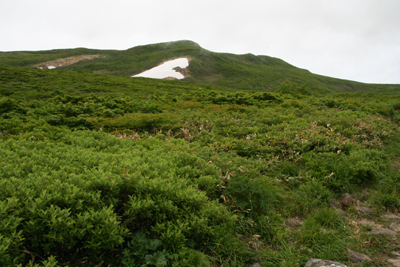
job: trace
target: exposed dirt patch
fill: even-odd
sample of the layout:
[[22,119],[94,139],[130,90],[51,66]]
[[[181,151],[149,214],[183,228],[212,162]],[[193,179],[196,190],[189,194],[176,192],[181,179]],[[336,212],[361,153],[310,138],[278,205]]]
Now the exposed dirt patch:
[[303,223],[299,217],[296,217],[292,218],[288,218],[285,222],[286,227],[290,229],[292,231],[296,230],[303,225]]
[[177,80],[177,78],[173,77],[168,77],[164,78],[164,80]]
[[98,54],[96,55],[86,55],[74,56],[66,58],[60,59],[55,60],[41,63],[34,65],[30,66],[32,67],[43,68],[55,67],[55,68],[59,67],[68,66],[83,60],[89,60],[97,58],[103,58],[107,56]]

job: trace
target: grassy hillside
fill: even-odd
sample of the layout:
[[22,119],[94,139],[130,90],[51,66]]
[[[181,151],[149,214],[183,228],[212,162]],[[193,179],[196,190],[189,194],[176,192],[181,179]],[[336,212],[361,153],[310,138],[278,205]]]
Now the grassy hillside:
[[188,81],[239,89],[245,90],[274,91],[278,89],[280,85],[286,81],[299,85],[306,85],[314,92],[325,93],[359,91],[367,91],[390,88],[400,89],[400,85],[384,85],[368,84],[332,78],[314,74],[306,70],[295,67],[279,59],[266,56],[256,56],[251,54],[241,55],[222,53],[215,53],[204,49],[194,42],[188,41],[177,41],[179,42],[162,43],[135,47],[124,51],[83,49],[85,48],[59,50],[43,51],[6,52],[0,53],[0,65],[29,66],[48,61],[72,56],[100,54],[107,57],[81,61],[73,65],[62,67],[61,69],[127,76],[131,76],[156,66],[166,60],[177,57],[188,56],[194,58],[190,63],[191,76],[185,79]]
[[186,93],[194,93],[213,88],[220,91],[228,92],[239,91],[234,89],[219,87],[213,87],[203,84],[195,84],[183,81],[174,80],[170,81],[154,79],[124,77],[112,75],[103,75],[72,71],[52,70],[22,67],[0,66],[0,80],[1,82],[0,93],[4,95],[29,99],[48,97],[68,93],[78,94],[93,93],[98,93],[102,95],[106,95],[110,93],[121,95],[130,95],[144,97],[148,97],[160,95],[169,95],[178,97]]
[[[81,71],[61,70],[45,70],[2,65],[0,72],[0,266],[249,266],[256,261],[265,266],[304,266],[308,258],[324,258],[355,266],[350,261],[347,248],[369,255],[375,261],[361,266],[386,266],[391,251],[398,251],[399,241],[385,235],[371,235],[372,227],[363,225],[361,221],[373,220],[385,227],[391,224],[380,219],[381,214],[399,212],[400,160],[400,94],[398,90],[347,93],[323,95],[311,93],[307,87],[285,82],[276,93],[232,89],[183,81],[168,81],[95,74]],[[345,209],[345,216],[337,211],[342,193],[350,193],[364,207],[370,208],[370,213],[363,213],[354,204]],[[158,52],[157,45],[134,48],[138,50]],[[82,61],[82,69],[89,68],[91,63]],[[225,54],[210,54],[223,60]]]

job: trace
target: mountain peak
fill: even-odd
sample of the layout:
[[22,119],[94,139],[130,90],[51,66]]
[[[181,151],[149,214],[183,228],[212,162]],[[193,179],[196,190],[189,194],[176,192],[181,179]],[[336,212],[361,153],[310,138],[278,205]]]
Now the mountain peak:
[[[139,46],[124,50],[113,50],[71,49],[44,51],[16,52],[0,53],[0,65],[27,66],[40,66],[47,62],[46,67],[56,67],[61,70],[76,70],[102,74],[110,74],[124,76],[134,76],[160,65],[165,62],[180,58],[190,58],[190,66],[184,69],[186,74],[184,80],[194,82],[244,90],[267,91],[275,91],[286,81],[298,86],[306,85],[313,91],[322,93],[356,91],[366,91],[388,87],[379,85],[367,84],[344,80],[313,74],[307,70],[296,67],[280,59],[267,56],[257,56],[249,53],[241,55],[225,53],[217,53],[204,49],[197,43],[190,40],[180,40]],[[173,68],[175,76],[178,69]],[[399,88],[398,84],[390,87]],[[78,58],[91,60],[74,60]],[[60,60],[64,63],[54,64]],[[67,60],[70,64],[64,64]]]

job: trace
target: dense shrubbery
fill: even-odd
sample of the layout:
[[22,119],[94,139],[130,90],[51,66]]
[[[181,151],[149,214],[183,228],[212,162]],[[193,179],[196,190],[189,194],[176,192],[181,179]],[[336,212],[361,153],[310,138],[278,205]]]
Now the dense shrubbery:
[[[185,247],[210,253],[216,249],[215,244],[232,243],[232,232],[236,217],[223,206],[214,201],[209,201],[205,193],[199,187],[209,186],[215,191],[218,183],[218,170],[214,167],[205,167],[205,171],[200,172],[196,169],[208,163],[196,156],[193,161],[185,162],[174,160],[178,151],[188,146],[184,141],[176,140],[170,144],[155,139],[149,142],[145,140],[135,142],[119,139],[99,133],[81,132],[76,134],[68,132],[58,142],[19,138],[1,142],[1,197],[3,219],[8,218],[13,224],[4,224],[5,239],[14,242],[2,252],[18,262],[23,249],[34,255],[55,255],[59,262],[69,262],[77,264],[84,259],[97,264],[103,261],[116,263],[121,256],[119,251],[134,232],[143,231],[159,239],[171,254],[177,254],[175,261],[179,259],[179,254]],[[182,159],[187,160],[182,154]]]
[[[327,257],[346,261],[347,227],[329,207],[329,202],[344,193],[375,187],[376,191],[371,199],[375,205],[388,210],[399,209],[398,193],[400,176],[397,168],[390,165],[390,160],[399,156],[399,94],[377,94],[312,95],[307,88],[285,83],[277,93],[241,92],[201,89],[196,85],[141,79],[131,84],[121,80],[90,77],[68,89],[68,85],[56,85],[49,79],[35,89],[29,88],[40,79],[38,70],[22,74],[20,69],[5,68],[0,90],[0,264],[6,266],[97,266],[101,264],[115,266],[240,266],[261,260],[265,266],[302,266],[309,257]],[[293,235],[283,228],[284,219],[295,216],[305,216],[304,225]],[[65,79],[78,74],[55,72],[55,77]],[[177,84],[177,91],[170,91]],[[132,90],[136,86],[143,91]]]

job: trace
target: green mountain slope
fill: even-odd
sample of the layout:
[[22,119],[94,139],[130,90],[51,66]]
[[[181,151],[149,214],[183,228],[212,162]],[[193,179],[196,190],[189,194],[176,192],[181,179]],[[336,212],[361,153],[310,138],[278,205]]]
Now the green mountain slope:
[[11,96],[15,98],[36,99],[67,94],[80,94],[95,93],[103,95],[112,94],[123,96],[127,95],[134,96],[146,97],[158,95],[164,95],[181,96],[186,93],[198,93],[205,89],[229,92],[237,91],[236,89],[226,88],[192,83],[183,81],[124,77],[112,75],[101,75],[76,71],[52,70],[22,67],[6,66],[0,66],[0,95]]
[[[181,80],[163,80],[94,74],[90,68],[111,68],[106,65],[118,67],[125,58],[99,58],[70,65],[67,70],[53,70],[14,66],[21,58],[8,57],[8,64],[0,67],[0,266],[151,266],[168,267],[211,266],[250,266],[257,261],[263,266],[304,266],[309,258],[330,259],[352,266],[347,249],[364,253],[373,259],[375,266],[384,267],[400,245],[399,239],[372,235],[372,227],[361,225],[364,219],[373,220],[387,229],[391,223],[382,221],[381,216],[387,212],[399,215],[400,169],[400,90],[393,90],[331,94],[311,94],[303,87],[283,85],[277,93],[234,89]],[[180,55],[184,48],[176,48],[175,55],[160,51],[160,45],[133,48],[131,52],[144,64],[146,56],[153,59]],[[364,209],[358,206],[344,207],[340,214],[334,207],[340,209],[338,202],[344,193],[350,193]],[[232,56],[204,51],[203,62],[232,62]],[[77,56],[77,49],[47,54],[48,60],[55,60],[63,52],[63,57]],[[42,56],[35,51],[26,65],[39,64]],[[237,60],[232,69],[249,60],[249,56],[235,56]],[[197,53],[203,51],[188,42],[186,53]],[[82,53],[98,55],[99,51],[81,49]],[[274,65],[286,66],[284,62],[277,60]],[[109,55],[121,53],[108,50]]]
[[280,59],[267,56],[256,56],[251,54],[239,55],[224,53],[215,53],[204,49],[194,42],[188,41],[179,41],[175,42],[163,43],[140,46],[121,51],[115,50],[98,50],[81,48],[60,50],[24,52],[0,52],[0,65],[29,66],[49,61],[81,55],[101,55],[105,57],[80,61],[72,65],[60,67],[60,69],[126,76],[131,76],[156,66],[167,60],[178,57],[190,56],[192,59],[189,67],[191,76],[184,79],[191,82],[196,82],[245,90],[270,91],[276,91],[285,80],[298,85],[307,85],[312,91],[322,93],[378,90],[383,89],[400,89],[400,85],[390,85],[368,84],[334,78],[313,74],[307,70],[295,67]]

